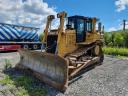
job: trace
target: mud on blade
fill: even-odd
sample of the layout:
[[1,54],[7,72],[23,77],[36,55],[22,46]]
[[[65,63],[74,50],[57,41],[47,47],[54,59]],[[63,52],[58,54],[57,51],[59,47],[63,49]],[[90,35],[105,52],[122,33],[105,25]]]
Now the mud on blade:
[[19,51],[21,57],[20,62],[18,65],[19,67],[17,68],[21,68],[22,65],[22,69],[24,67],[25,69],[28,68],[33,71],[34,75],[36,75],[39,79],[48,84],[56,88],[61,90],[65,90],[67,86],[68,82],[68,66],[67,61],[63,58],[59,56],[56,55],[43,52],[32,51],[21,49]]

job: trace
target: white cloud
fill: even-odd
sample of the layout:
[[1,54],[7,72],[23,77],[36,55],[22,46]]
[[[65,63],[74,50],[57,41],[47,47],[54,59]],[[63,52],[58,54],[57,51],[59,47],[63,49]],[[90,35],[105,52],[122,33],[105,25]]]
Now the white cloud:
[[109,32],[114,31],[118,30],[116,29],[118,28],[112,27],[108,29]]
[[46,18],[47,16],[51,14],[55,15],[56,14],[56,10],[55,12],[54,8],[50,8],[47,3],[42,1],[43,0],[0,0],[0,10],[1,8],[0,15],[0,22],[13,24],[17,24],[29,26],[41,27],[45,26]]
[[117,0],[115,3],[115,4],[117,7],[117,11],[119,12],[123,10],[125,10],[128,5],[128,0]]
[[[121,23],[116,27],[111,27],[107,30],[110,32],[112,31],[123,30],[123,24]],[[127,20],[125,27],[125,29],[128,29],[128,22]]]
[[[120,30],[124,29],[123,28],[123,24],[120,24],[119,27]],[[126,22],[125,28],[128,29],[128,22]]]

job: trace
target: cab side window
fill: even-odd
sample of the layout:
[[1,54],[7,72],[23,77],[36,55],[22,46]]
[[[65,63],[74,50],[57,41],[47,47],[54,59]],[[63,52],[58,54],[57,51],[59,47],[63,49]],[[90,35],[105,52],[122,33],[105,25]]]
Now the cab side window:
[[87,29],[86,27],[87,32],[92,32],[92,22],[88,21],[86,23]]
[[68,25],[72,26],[70,27],[74,29],[75,27],[74,22],[75,24],[75,20],[74,19],[70,19],[68,22]]

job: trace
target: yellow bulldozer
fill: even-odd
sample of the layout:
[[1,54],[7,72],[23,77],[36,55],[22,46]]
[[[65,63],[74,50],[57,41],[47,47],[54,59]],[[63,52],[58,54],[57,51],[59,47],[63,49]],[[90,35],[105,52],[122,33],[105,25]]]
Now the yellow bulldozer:
[[[88,66],[98,64],[102,64],[104,57],[102,50],[103,43],[102,39],[103,34],[101,28],[101,23],[98,23],[98,30],[96,30],[96,24],[100,21],[96,18],[95,18],[80,16],[77,15],[68,17],[66,12],[61,12],[57,14],[57,18],[59,18],[59,27],[56,29],[50,29],[51,24],[54,18],[55,18],[54,14],[47,17],[47,23],[44,32],[43,44],[45,45],[45,49],[43,52],[39,51],[33,51],[22,49],[19,50],[20,56],[20,60],[19,64],[17,64],[16,68],[27,70],[31,70],[32,74],[33,74],[42,81],[60,90],[66,90],[66,87],[67,89],[69,83],[69,79],[74,77],[75,76],[82,70],[86,69]],[[67,24],[65,24],[65,19],[67,22]]]

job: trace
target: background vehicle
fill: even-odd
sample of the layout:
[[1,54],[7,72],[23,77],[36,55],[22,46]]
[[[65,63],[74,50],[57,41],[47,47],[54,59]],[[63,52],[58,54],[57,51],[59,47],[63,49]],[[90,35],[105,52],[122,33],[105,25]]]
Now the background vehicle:
[[21,60],[19,64],[18,63],[17,68],[22,69],[30,69],[34,75],[38,77],[38,78],[52,86],[61,90],[65,90],[67,88],[69,81],[70,78],[72,78],[85,68],[91,65],[100,64],[103,62],[104,56],[102,51],[102,47],[103,43],[101,39],[102,34],[101,29],[101,24],[99,24],[99,30],[96,31],[96,22],[98,22],[98,19],[94,18],[87,17],[81,16],[71,16],[67,18],[68,22],[67,23],[65,31],[64,28],[64,24],[65,18],[67,14],[64,12],[62,12],[57,14],[57,16],[60,20],[60,24],[58,28],[59,29],[54,29],[49,32],[48,31],[50,25],[55,16],[52,15],[48,16],[47,25],[46,23],[45,33],[43,41],[46,47],[45,48],[45,52],[41,52],[25,50],[21,49],[19,52],[21,56]]
[[39,41],[39,37],[37,33],[37,32],[39,29],[40,28],[29,27],[14,25],[10,24],[0,23],[0,52],[3,51],[7,51],[18,50],[19,48],[28,49],[40,49],[41,45],[41,42]]

